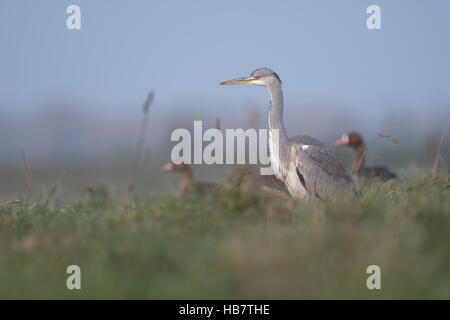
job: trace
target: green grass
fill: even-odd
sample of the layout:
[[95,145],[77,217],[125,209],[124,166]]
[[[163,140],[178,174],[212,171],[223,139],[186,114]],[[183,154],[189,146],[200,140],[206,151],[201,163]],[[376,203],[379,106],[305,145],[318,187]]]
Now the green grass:
[[[450,298],[450,182],[447,174],[433,181],[428,177],[418,177],[388,185],[379,183],[363,184],[361,197],[306,202],[270,197],[264,194],[239,192],[229,186],[203,197],[192,195],[184,199],[171,196],[163,199],[137,198],[130,201],[109,198],[104,188],[80,202],[63,203],[50,198],[42,201],[24,200],[0,203],[0,298],[77,298],[248,299],[360,298],[364,299],[395,298]],[[69,291],[66,287],[66,267],[72,264],[80,265],[82,275],[82,289]],[[373,264],[381,266],[381,290],[367,290],[366,285],[366,267]]]

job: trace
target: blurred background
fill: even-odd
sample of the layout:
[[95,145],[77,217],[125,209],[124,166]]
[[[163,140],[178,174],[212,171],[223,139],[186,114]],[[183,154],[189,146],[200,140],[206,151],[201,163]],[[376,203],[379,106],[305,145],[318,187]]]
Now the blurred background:
[[[145,194],[160,194],[175,187],[179,177],[160,173],[159,167],[170,159],[170,134],[174,128],[193,129],[193,120],[203,120],[204,128],[214,127],[216,118],[220,116],[222,128],[267,128],[268,94],[264,88],[218,86],[219,82],[248,74],[259,66],[271,67],[282,79],[285,98],[285,121],[289,135],[306,134],[319,138],[331,146],[345,132],[356,130],[364,135],[368,150],[366,163],[388,165],[403,174],[428,171],[433,164],[441,135],[450,117],[450,2],[446,0],[418,1],[353,0],[263,1],[204,1],[42,0],[38,1],[2,0],[0,6],[0,200],[9,199],[29,193],[24,173],[23,150],[32,180],[32,193],[47,193],[56,186],[61,197],[79,199],[85,187],[106,184],[114,194],[125,194],[132,173],[133,161],[143,115],[142,106],[149,92],[155,92],[138,173],[137,190]],[[220,166],[196,166],[194,170],[199,180],[224,180],[227,169]],[[66,9],[71,3],[81,7],[81,30],[68,30]],[[371,3],[381,7],[381,30],[368,30],[366,9]],[[443,170],[448,170],[450,155],[450,137],[442,144]],[[338,154],[349,167],[353,153],[348,149],[339,149]],[[395,137],[399,143],[379,137],[379,133]]]

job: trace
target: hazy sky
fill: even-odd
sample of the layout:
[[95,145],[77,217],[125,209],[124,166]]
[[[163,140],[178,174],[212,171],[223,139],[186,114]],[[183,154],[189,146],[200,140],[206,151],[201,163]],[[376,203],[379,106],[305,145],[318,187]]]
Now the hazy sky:
[[[226,100],[239,101],[255,97],[257,102],[267,101],[267,96],[257,89],[220,87],[217,83],[234,77],[247,75],[255,68],[265,66],[274,69],[282,78],[287,101],[324,97],[356,105],[363,104],[365,108],[381,108],[389,101],[419,104],[434,100],[450,100],[450,0],[383,0],[233,1],[197,1],[51,0],[28,1],[18,0],[1,0],[0,5],[0,108],[39,108],[46,99],[57,97],[71,97],[98,104],[103,107],[120,108],[125,104],[143,101],[149,89],[155,89],[159,104],[169,105],[187,101],[203,103]],[[366,9],[371,3],[381,6],[382,30],[369,31],[366,26]],[[66,25],[66,9],[71,3],[81,6],[81,30],[67,30]]]

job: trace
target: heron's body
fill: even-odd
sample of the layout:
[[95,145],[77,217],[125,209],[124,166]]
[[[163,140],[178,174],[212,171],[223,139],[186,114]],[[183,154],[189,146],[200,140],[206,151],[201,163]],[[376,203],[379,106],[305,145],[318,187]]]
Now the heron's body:
[[320,141],[308,136],[298,136],[288,139],[283,122],[283,95],[281,87],[281,82],[277,74],[266,68],[261,68],[254,71],[249,78],[242,78],[228,81],[221,84],[246,84],[264,86],[268,89],[270,97],[270,107],[268,120],[269,130],[269,145],[271,164],[277,178],[284,182],[292,197],[303,199],[309,196],[324,198],[334,193],[341,193],[350,189],[358,189],[357,184],[351,173],[338,159],[335,154]]
[[[357,189],[357,185],[350,171],[338,160],[333,151],[324,145],[321,141],[306,135],[302,135],[288,139],[287,148],[282,148],[278,151],[279,156],[270,157],[276,177],[285,183],[288,190],[293,197],[302,199],[308,197],[309,194],[316,197],[325,198],[332,193],[341,193],[349,188]],[[277,155],[276,149],[271,149],[271,154]],[[269,136],[269,144],[276,145],[275,141],[271,141]]]
[[305,198],[308,193],[305,187],[303,186],[296,173],[296,169],[295,162],[291,160],[291,154],[285,151],[289,149],[284,149],[280,153],[280,148],[278,143],[276,142],[277,138],[274,138],[274,134],[272,134],[272,130],[269,129],[269,149],[271,157],[271,164],[274,171],[275,175],[279,180],[284,181],[286,187],[291,195],[295,198]]

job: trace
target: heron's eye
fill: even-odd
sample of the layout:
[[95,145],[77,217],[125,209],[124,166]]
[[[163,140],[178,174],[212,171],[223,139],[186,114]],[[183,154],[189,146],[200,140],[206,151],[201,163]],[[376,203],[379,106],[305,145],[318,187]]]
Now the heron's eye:
[[254,74],[253,79],[259,79],[261,77],[256,75],[255,75]]

